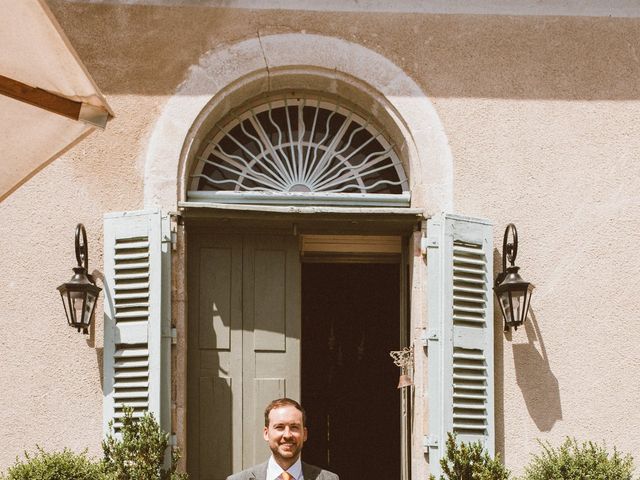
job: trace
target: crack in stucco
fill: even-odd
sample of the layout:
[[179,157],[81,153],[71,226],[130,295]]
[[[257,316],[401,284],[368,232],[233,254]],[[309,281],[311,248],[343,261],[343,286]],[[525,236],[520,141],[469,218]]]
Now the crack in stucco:
[[263,58],[265,63],[265,67],[267,72],[267,82],[268,90],[271,91],[271,78],[269,66],[261,36],[260,31],[260,29],[256,29],[258,30],[256,31],[259,44]]

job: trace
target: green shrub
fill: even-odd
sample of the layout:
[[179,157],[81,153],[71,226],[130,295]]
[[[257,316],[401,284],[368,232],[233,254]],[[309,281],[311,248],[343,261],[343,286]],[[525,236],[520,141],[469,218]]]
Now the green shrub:
[[[440,461],[444,476],[440,476],[440,480],[506,480],[510,478],[510,473],[499,460],[499,456],[494,459],[484,450],[480,442],[468,444],[463,442],[457,444],[455,435],[449,433],[446,445],[446,454]],[[431,480],[435,480],[435,476],[431,475]]]
[[168,469],[164,469],[164,461],[169,443],[169,435],[163,432],[153,415],[147,412],[139,419],[133,418],[132,410],[128,409],[124,413],[123,424],[120,431],[121,438],[116,438],[113,433],[113,424],[110,425],[111,432],[103,442],[102,446],[104,454],[104,467],[109,479],[118,480],[185,480],[189,477],[185,474],[175,473],[180,453],[176,451],[172,453],[171,464]]
[[41,447],[36,447],[36,451],[33,455],[26,452],[24,461],[16,460],[16,464],[8,469],[6,476],[0,476],[6,480],[101,480],[105,479],[101,463],[94,461],[87,457],[86,451],[81,454],[77,454],[65,448],[62,452],[47,453]]
[[633,458],[629,455],[622,456],[615,448],[610,456],[605,447],[592,442],[586,442],[579,444],[575,439],[567,438],[559,448],[553,448],[548,442],[544,443],[540,442],[543,450],[540,455],[535,455],[525,470],[524,480],[631,480],[633,472]]

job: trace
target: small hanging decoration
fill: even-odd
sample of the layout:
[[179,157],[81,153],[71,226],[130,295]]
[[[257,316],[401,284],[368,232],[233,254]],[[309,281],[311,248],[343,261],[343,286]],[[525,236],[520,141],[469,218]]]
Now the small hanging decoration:
[[413,366],[413,349],[409,347],[406,347],[398,351],[390,351],[390,355],[393,359],[395,365],[401,368],[401,373],[397,389],[399,389],[413,385],[413,382],[409,373]]

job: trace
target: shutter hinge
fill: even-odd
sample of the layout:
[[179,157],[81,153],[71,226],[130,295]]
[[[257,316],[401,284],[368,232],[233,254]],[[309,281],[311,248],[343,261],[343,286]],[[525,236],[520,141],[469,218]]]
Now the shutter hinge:
[[422,229],[421,227],[422,232],[421,247],[421,252],[423,256],[426,256],[429,248],[439,248],[440,242],[438,236],[434,235],[428,235],[427,222],[426,220],[422,222]]
[[180,221],[181,217],[180,213],[176,212],[169,212],[170,222],[170,238],[168,239],[171,243],[172,251],[177,251],[177,238],[178,240],[177,232],[178,224]]
[[175,327],[171,327],[170,334],[163,333],[161,338],[170,338],[171,340],[171,344],[176,346],[177,342],[177,330]]
[[432,236],[423,236],[421,240],[421,249],[422,255],[427,255],[427,250],[430,248],[439,248],[439,243],[438,239]]
[[172,448],[176,448],[177,446],[177,435],[175,434],[171,434],[169,440],[169,444]]
[[439,336],[439,332],[435,331],[431,331],[423,330],[423,331],[421,335],[421,339],[424,347],[428,348],[429,344],[429,342],[439,341],[440,337]]
[[425,449],[426,450],[439,448],[439,442],[437,436],[433,435],[425,435],[423,439],[423,445]]
[[177,248],[177,231],[175,227],[176,226],[172,226],[171,233],[171,241],[172,249],[174,252]]

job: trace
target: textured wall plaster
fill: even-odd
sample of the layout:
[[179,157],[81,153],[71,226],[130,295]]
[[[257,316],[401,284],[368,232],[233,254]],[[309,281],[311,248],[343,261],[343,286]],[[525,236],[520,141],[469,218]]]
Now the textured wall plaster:
[[267,2],[260,0],[180,0],[68,0],[81,3],[100,3],[167,6],[207,5],[213,7],[224,7],[246,9],[289,10],[305,10],[327,12],[360,12],[365,13],[376,12],[399,13],[440,14],[526,15],[610,16],[631,17],[640,17],[640,7],[632,0],[610,0],[605,3],[598,0],[545,0],[534,2],[526,0],[486,0],[462,1],[440,0],[404,0],[400,2],[389,2],[385,0],[307,0],[303,2],[296,0],[274,0]]
[[640,428],[638,366],[639,257],[640,174],[638,170],[640,95],[640,24],[634,19],[422,15],[230,10],[210,8],[72,4],[53,0],[52,9],[117,115],[104,133],[93,135],[35,176],[0,204],[0,272],[3,282],[0,291],[0,366],[0,435],[0,470],[11,463],[20,452],[38,443],[47,448],[71,447],[98,455],[101,423],[100,354],[102,321],[99,307],[95,348],[65,326],[56,286],[71,276],[73,230],[78,220],[88,227],[92,268],[102,269],[102,215],[106,212],[143,207],[143,166],[150,135],[169,99],[205,53],[261,35],[305,31],[356,43],[383,56],[404,71],[433,102],[448,139],[453,159],[454,197],[457,212],[493,219],[497,247],[505,224],[515,220],[521,234],[519,260],[524,276],[538,285],[533,302],[536,324],[507,336],[497,335],[496,349],[498,446],[510,467],[519,471],[537,447],[536,438],[558,442],[565,435],[604,441],[640,458],[640,439],[632,433]]
[[[508,337],[497,350],[504,370],[499,389],[503,402],[497,414],[504,431],[503,447],[508,465],[523,465],[537,448],[536,437],[559,443],[565,435],[601,440],[638,455],[637,440],[626,433],[640,428],[640,415],[627,403],[640,392],[637,374],[640,361],[637,352],[638,336],[634,329],[639,301],[634,292],[640,283],[636,275],[640,268],[640,259],[635,246],[640,239],[638,227],[640,216],[640,165],[636,159],[640,146],[640,129],[633,119],[640,115],[640,101],[543,101],[444,99],[437,101],[447,133],[458,140],[452,143],[454,158],[464,158],[466,163],[457,162],[454,170],[457,185],[466,185],[464,192],[456,189],[456,205],[465,212],[481,214],[494,220],[496,247],[501,248],[500,234],[507,223],[513,221],[518,225],[520,240],[518,262],[526,279],[537,284],[532,306],[536,321]],[[469,132],[464,137],[454,132]]]
[[104,133],[92,135],[34,177],[0,204],[0,221],[3,225],[0,237],[0,271],[3,279],[0,291],[0,329],[5,332],[0,343],[0,416],[5,447],[0,451],[0,471],[25,450],[33,450],[36,444],[48,449],[59,449],[65,446],[81,451],[87,448],[96,456],[100,451],[102,390],[101,385],[102,359],[102,302],[97,305],[96,326],[88,338],[68,327],[56,287],[70,278],[75,261],[73,248],[75,224],[82,221],[88,232],[90,270],[96,272],[99,287],[102,268],[102,216],[105,211],[140,208],[142,195],[141,167],[136,164],[137,153],[142,147],[139,143],[143,138],[138,121],[154,108],[154,99],[110,96],[109,101],[116,111],[130,112],[112,123]]

